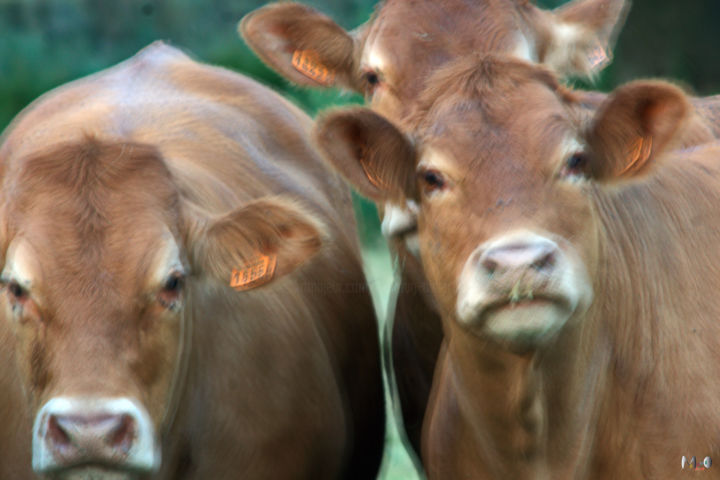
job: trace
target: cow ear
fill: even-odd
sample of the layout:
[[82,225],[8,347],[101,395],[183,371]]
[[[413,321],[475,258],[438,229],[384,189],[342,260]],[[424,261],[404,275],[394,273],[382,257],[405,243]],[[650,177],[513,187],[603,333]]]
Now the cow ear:
[[293,271],[319,251],[324,237],[324,229],[318,220],[293,201],[279,197],[267,197],[252,202],[218,218],[192,221],[189,230],[189,251],[194,268],[219,282],[240,290],[245,290],[266,284]]
[[549,13],[548,29],[545,35],[541,35],[538,44],[539,61],[563,76],[591,77],[610,63],[615,39],[624,23],[629,5],[628,0],[574,0]]
[[406,199],[415,198],[415,152],[412,143],[388,120],[367,108],[357,107],[335,110],[324,114],[316,122],[313,133],[316,143],[329,161],[361,194],[377,202],[390,201],[399,204],[404,204]]
[[246,15],[241,21],[238,27],[239,32],[251,48],[266,64],[291,81],[302,86],[323,87],[339,86],[353,89],[355,76],[354,41],[353,36],[328,17],[307,6],[296,3],[279,2],[260,8]]
[[589,131],[587,142],[592,152],[591,176],[601,180],[635,176],[647,172],[661,154],[666,150],[689,116],[691,107],[685,94],[677,87],[665,82],[657,81],[635,81],[616,89],[601,106]]

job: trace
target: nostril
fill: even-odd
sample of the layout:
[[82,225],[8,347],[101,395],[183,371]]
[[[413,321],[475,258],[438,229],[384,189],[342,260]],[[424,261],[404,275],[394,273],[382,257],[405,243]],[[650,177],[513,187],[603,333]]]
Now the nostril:
[[73,446],[77,448],[85,448],[98,442],[114,449],[129,449],[132,445],[135,434],[135,422],[132,416],[127,414],[115,415],[82,416],[76,415],[51,415],[48,420],[47,437],[50,444],[57,449],[66,449]]
[[532,268],[538,271],[549,270],[555,265],[556,261],[556,256],[555,251],[551,250],[543,253],[537,260],[532,263]]
[[128,415],[121,415],[117,424],[109,433],[106,438],[108,445],[114,448],[128,449],[132,445],[132,441],[134,436],[135,424],[133,418]]
[[488,256],[484,256],[481,260],[481,264],[487,275],[492,276],[498,268],[498,262]]
[[71,445],[72,441],[70,436],[66,429],[62,426],[57,416],[51,415],[48,420],[47,437],[52,444],[58,447],[66,447]]

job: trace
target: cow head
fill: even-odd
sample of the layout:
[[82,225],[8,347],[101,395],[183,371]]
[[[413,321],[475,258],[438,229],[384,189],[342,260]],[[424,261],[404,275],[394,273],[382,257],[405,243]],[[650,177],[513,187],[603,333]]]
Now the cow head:
[[625,18],[626,0],[574,0],[554,11],[543,11],[526,0],[480,0],[473,2],[454,0],[424,0],[417,2],[389,1],[381,3],[377,12],[369,22],[351,32],[345,30],[328,17],[309,7],[296,3],[275,3],[248,14],[239,25],[240,32],[252,49],[268,64],[294,83],[307,86],[338,86],[356,91],[365,96],[372,108],[395,121],[401,120],[433,71],[448,61],[475,53],[505,53],[545,65],[562,75],[589,76],[607,63],[615,34]]
[[[37,473],[56,474],[66,478],[129,478],[156,470],[161,463],[159,437],[169,426],[180,396],[191,343],[190,306],[194,297],[229,288],[234,267],[245,280],[236,284],[247,288],[285,275],[318,250],[322,233],[313,219],[286,200],[270,198],[259,200],[215,218],[181,199],[170,170],[154,148],[138,144],[105,142],[89,137],[78,143],[66,144],[21,158],[5,159],[2,184],[2,322],[16,333],[16,358],[30,406],[36,412],[33,430],[33,468]],[[241,269],[259,258],[272,260],[270,268],[248,274]]]
[[[363,94],[371,108],[401,125],[411,110],[428,77],[446,62],[475,53],[501,52],[545,65],[564,76],[590,76],[606,64],[610,57],[614,39],[624,20],[628,4],[627,0],[574,0],[553,11],[540,10],[527,0],[482,0],[471,2],[456,0],[424,0],[419,2],[393,1],[382,2],[370,21],[351,32],[346,31],[328,17],[311,8],[298,3],[282,2],[263,7],[247,15],[239,25],[240,32],[252,49],[270,66],[296,84],[317,87],[339,86]],[[388,203],[378,205],[383,215],[383,234],[416,253],[416,209],[413,203]]]
[[580,319],[592,301],[603,229],[594,204],[604,188],[624,188],[650,169],[677,131],[688,112],[688,102],[679,88],[660,82],[637,82],[617,89],[589,123],[583,120],[572,94],[561,87],[548,71],[524,62],[501,57],[485,56],[452,64],[437,73],[421,97],[414,121],[414,138],[410,139],[385,119],[368,109],[357,108],[332,112],[319,119],[314,135],[328,158],[361,193],[377,201],[414,201],[418,206],[418,231],[421,255],[427,276],[442,312],[451,325],[515,352],[545,346],[569,321]]

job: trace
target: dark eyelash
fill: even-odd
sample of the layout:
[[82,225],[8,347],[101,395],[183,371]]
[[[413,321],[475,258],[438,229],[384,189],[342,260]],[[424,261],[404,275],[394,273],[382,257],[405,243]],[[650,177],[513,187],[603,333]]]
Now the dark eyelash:
[[575,170],[582,169],[585,165],[587,161],[586,155],[582,152],[576,152],[566,161],[566,165],[568,169]]
[[182,276],[178,274],[173,274],[175,275],[170,276],[166,282],[163,288],[167,291],[177,291],[182,288],[183,280]]
[[16,282],[14,281],[10,281],[7,286],[8,292],[17,299],[21,299],[25,297],[27,293],[26,289],[25,289]]
[[434,191],[445,189],[446,183],[444,176],[437,170],[430,169],[420,172],[419,175],[424,183],[426,192],[430,193]]
[[380,81],[379,76],[374,72],[369,72],[365,73],[365,79],[370,86],[376,86]]

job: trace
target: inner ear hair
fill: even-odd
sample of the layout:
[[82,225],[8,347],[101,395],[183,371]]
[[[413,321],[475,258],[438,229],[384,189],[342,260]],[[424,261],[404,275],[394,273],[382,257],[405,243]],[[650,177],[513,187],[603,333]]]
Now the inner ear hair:
[[653,143],[652,136],[643,136],[637,138],[635,142],[631,147],[627,157],[627,165],[617,174],[620,176],[632,175],[641,171],[646,165],[651,156]]
[[315,141],[329,162],[363,195],[375,201],[393,201],[402,205],[406,198],[415,198],[415,150],[411,141],[388,120],[369,109],[360,107],[331,110],[318,118],[313,133]]
[[599,178],[630,176],[646,171],[676,138],[688,119],[692,108],[685,94],[678,87],[662,81],[635,81],[616,89],[598,111],[595,121],[588,136],[588,142],[597,154],[593,167],[594,175]]

